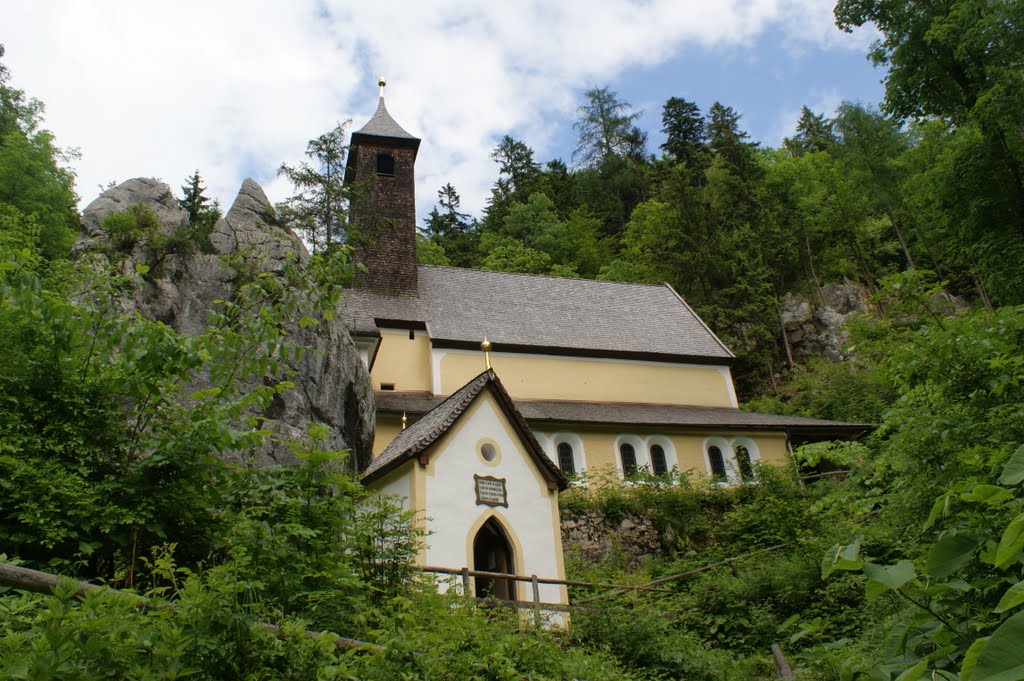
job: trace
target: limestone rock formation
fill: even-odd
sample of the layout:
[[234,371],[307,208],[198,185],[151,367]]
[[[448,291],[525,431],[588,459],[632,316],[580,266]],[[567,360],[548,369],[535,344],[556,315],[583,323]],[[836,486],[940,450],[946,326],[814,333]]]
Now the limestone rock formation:
[[842,347],[846,337],[841,328],[854,314],[864,312],[866,308],[866,293],[861,287],[851,283],[838,284],[826,284],[820,288],[820,298],[791,293],[784,296],[781,319],[794,359],[816,356],[837,360],[842,357]]
[[[279,275],[290,260],[303,265],[309,258],[304,245],[294,233],[272,223],[273,208],[259,185],[248,178],[225,216],[216,223],[209,238],[211,253],[189,251],[167,255],[143,280],[133,297],[125,302],[125,312],[136,310],[144,317],[165,323],[179,333],[193,335],[203,332],[216,300],[230,300],[237,290],[239,274],[232,266],[244,261],[247,268]],[[288,330],[291,341],[308,347],[301,360],[292,363],[294,388],[281,394],[261,416],[267,418],[266,426],[276,434],[288,437],[303,434],[309,422],[326,425],[332,434],[326,445],[332,448],[351,448],[358,465],[369,461],[375,422],[369,375],[342,321],[338,319],[303,329],[296,326]],[[152,210],[159,223],[157,233],[166,236],[189,226],[187,216],[178,204],[169,186],[155,179],[136,178],[109,189],[87,206],[82,216],[82,231],[72,253],[76,256],[102,257],[109,252],[109,237],[102,223],[109,214],[140,204]],[[245,454],[246,460],[257,465],[294,462],[294,456],[280,444],[269,444],[259,451]],[[152,263],[152,254],[142,242],[134,245],[121,263],[123,273],[134,273],[136,264]]]

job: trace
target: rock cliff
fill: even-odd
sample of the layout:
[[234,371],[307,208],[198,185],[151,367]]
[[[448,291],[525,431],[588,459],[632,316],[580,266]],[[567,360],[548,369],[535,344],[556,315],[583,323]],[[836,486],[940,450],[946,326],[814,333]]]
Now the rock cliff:
[[866,311],[866,293],[861,287],[850,283],[840,284],[826,284],[820,288],[820,298],[791,293],[784,296],[781,319],[794,360],[820,355],[834,361],[842,358],[842,346],[847,337],[841,330],[842,325],[854,315]]
[[[273,224],[271,204],[258,184],[248,178],[225,216],[216,222],[209,237],[209,252],[189,250],[164,256],[142,281],[132,297],[125,301],[125,312],[137,311],[144,317],[165,323],[179,333],[193,335],[203,332],[217,300],[230,300],[237,290],[239,274],[234,268],[243,259],[247,268],[280,276],[289,261],[308,262],[307,250],[296,234]],[[350,448],[360,468],[369,461],[374,425],[371,384],[366,369],[341,319],[305,328],[289,327],[289,339],[308,348],[301,359],[291,362],[293,389],[284,392],[261,414],[271,432],[287,437],[303,433],[308,423],[323,424],[332,434],[326,445],[332,448]],[[189,226],[187,215],[179,206],[168,185],[154,179],[136,178],[109,189],[87,206],[82,217],[82,229],[72,255],[94,254],[100,257],[109,252],[110,237],[102,224],[108,215],[140,204],[151,210],[158,221],[157,234],[167,237]],[[257,452],[244,454],[246,461],[259,465],[294,462],[294,457],[284,446],[271,442]],[[152,256],[143,242],[132,245],[120,266],[126,275],[135,271],[135,265],[151,262]]]

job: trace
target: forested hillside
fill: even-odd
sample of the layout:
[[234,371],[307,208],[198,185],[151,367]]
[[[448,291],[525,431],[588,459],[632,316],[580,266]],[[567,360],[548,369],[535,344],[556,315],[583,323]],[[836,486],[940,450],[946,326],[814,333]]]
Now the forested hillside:
[[1024,144],[1021,137],[1021,37],[1017,3],[957,2],[954,10],[915,11],[916,3],[841,2],[836,9],[841,28],[875,22],[885,34],[870,58],[889,69],[882,106],[846,101],[832,118],[804,107],[795,133],[778,148],[760,147],[743,130],[742,113],[719,101],[702,111],[697,104],[674,96],[662,106],[664,143],[652,150],[647,143],[649,133],[634,126],[638,113],[609,88],[588,89],[577,114],[577,148],[570,159],[537,160],[527,141],[505,136],[491,153],[499,171],[485,213],[478,221],[460,212],[458,192],[449,183],[438,190],[438,205],[425,222],[421,261],[499,270],[673,285],[741,358],[735,372],[747,397],[764,392],[788,361],[780,326],[781,300],[791,290],[812,294],[824,283],[849,280],[875,293],[884,277],[910,269],[925,270],[949,292],[987,308],[1024,302]]
[[[324,215],[329,236],[306,268],[292,266],[280,277],[261,275],[241,258],[226,258],[239,287],[192,337],[125,311],[122,303],[168,258],[205,249],[219,210],[204,195],[198,172],[184,181],[180,202],[191,220],[179,231],[166,235],[138,208],[109,216],[104,259],[68,258],[80,222],[69,156],[43,127],[43,105],[12,86],[0,60],[0,561],[104,585],[83,594],[70,582],[50,594],[0,588],[0,677],[15,679],[772,679],[778,675],[770,646],[777,645],[801,680],[1024,680],[1024,257],[1024,3],[986,0],[937,3],[839,0],[835,14],[841,28],[872,22],[882,34],[870,57],[886,68],[886,100],[877,105],[844,104],[833,117],[805,110],[796,133],[776,150],[753,145],[743,131],[741,112],[671,98],[663,108],[664,146],[650,150],[630,106],[605,87],[590,90],[580,107],[575,157],[540,163],[525,141],[504,138],[493,152],[499,174],[486,213],[477,221],[461,213],[456,188],[444,186],[419,244],[424,262],[674,285],[741,357],[734,373],[759,408],[878,424],[864,442],[817,444],[796,451],[792,468],[760,470],[758,484],[721,488],[681,470],[622,486],[593,483],[562,495],[564,512],[599,514],[611,523],[642,516],[656,528],[661,547],[653,556],[613,554],[599,563],[567,555],[569,578],[609,584],[661,583],[662,591],[616,592],[572,586],[572,629],[546,631],[521,618],[437,593],[407,567],[418,538],[408,518],[389,505],[368,505],[341,452],[325,450],[322,428],[285,441],[300,465],[257,469],[231,464],[222,453],[255,448],[275,435],[247,413],[293,387],[286,360],[302,352],[283,331],[293,324],[313,329],[334,314],[333,302],[351,275],[338,187],[293,169],[299,198],[268,218],[307,232]],[[790,367],[780,323],[781,300],[837,281],[856,281],[870,298],[870,312],[850,321],[844,360]],[[338,162],[335,131],[314,140],[309,150]],[[152,258],[120,270],[127,248]],[[202,391],[188,388],[200,374],[210,381]]]

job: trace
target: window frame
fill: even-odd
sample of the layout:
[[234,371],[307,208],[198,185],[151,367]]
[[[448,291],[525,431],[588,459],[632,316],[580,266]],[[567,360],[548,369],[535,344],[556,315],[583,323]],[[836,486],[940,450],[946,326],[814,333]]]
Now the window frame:
[[[557,458],[557,463],[559,468],[565,476],[572,477],[576,475],[575,456],[572,445],[564,439],[557,443],[555,447]],[[568,460],[570,470],[567,471],[565,464]],[[567,456],[563,448],[567,449]]]
[[[640,470],[649,470],[649,461],[647,458],[647,448],[645,440],[639,436],[634,434],[622,434],[616,438],[613,451],[616,468],[621,480],[628,481]],[[632,448],[635,464],[635,471],[631,473],[627,474],[623,464],[622,453],[622,447],[627,444]]]
[[[376,176],[395,177],[396,159],[393,154],[385,152],[378,152],[375,157],[375,166]],[[382,171],[382,160],[384,163],[384,167],[387,168],[389,160],[390,173],[386,169]]]

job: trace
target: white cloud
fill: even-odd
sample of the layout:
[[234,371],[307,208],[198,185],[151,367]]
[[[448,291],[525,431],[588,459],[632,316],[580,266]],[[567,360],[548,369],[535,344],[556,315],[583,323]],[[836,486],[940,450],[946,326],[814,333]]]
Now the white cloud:
[[373,3],[343,0],[126,2],[122,1],[19,3],[5,0],[4,38],[14,85],[45,101],[48,107],[47,126],[56,132],[60,144],[80,147],[79,190],[85,203],[97,194],[97,185],[141,175],[161,177],[176,189],[193,169],[200,169],[212,194],[229,205],[245,175],[254,175],[274,201],[286,197],[289,187],[274,176],[279,163],[299,161],[307,140],[349,117],[359,128],[375,108],[377,74],[388,76],[388,109],[401,125],[423,139],[418,164],[419,213],[423,217],[433,204],[437,187],[450,180],[463,196],[465,209],[480,211],[496,172],[488,154],[503,133],[527,139],[543,160],[560,141],[555,137],[574,113],[579,92],[588,85],[606,83],[627,68],[665,63],[687,47],[747,45],[770,26],[781,26],[791,43],[833,47],[841,36],[832,26],[829,0],[582,0],[479,3],[475,0]]

